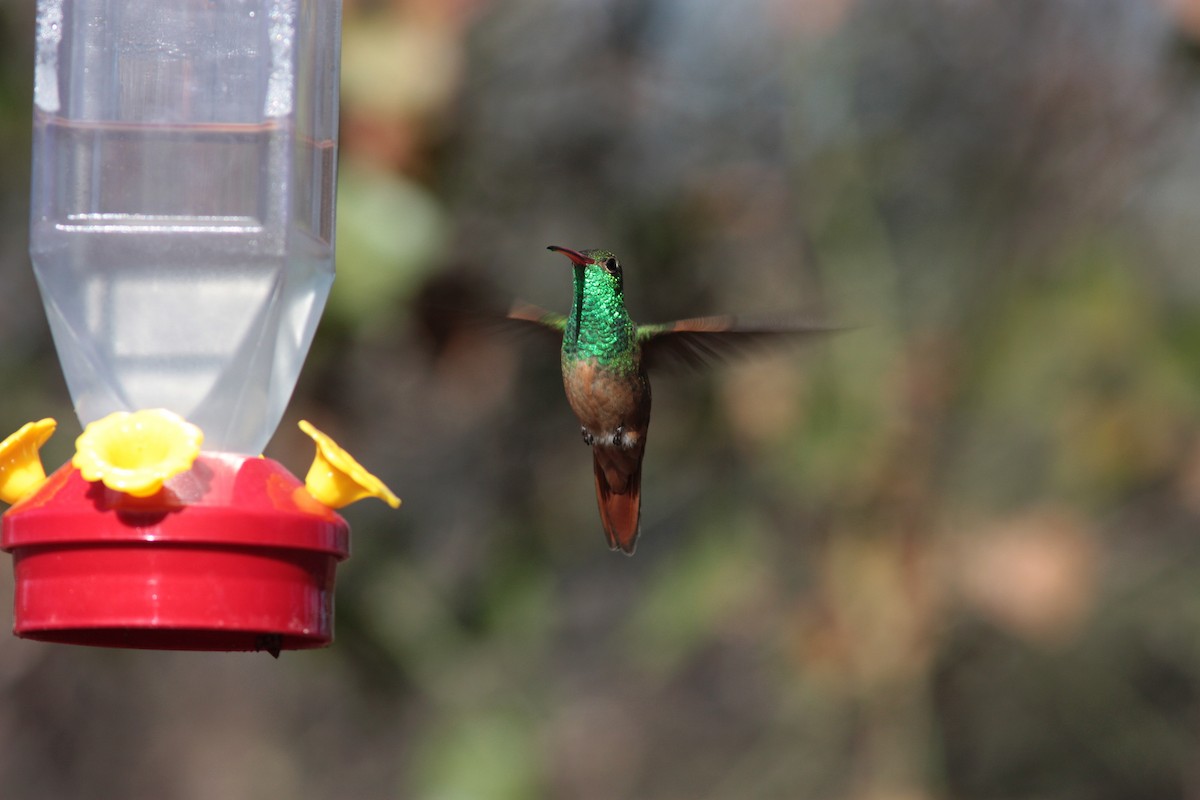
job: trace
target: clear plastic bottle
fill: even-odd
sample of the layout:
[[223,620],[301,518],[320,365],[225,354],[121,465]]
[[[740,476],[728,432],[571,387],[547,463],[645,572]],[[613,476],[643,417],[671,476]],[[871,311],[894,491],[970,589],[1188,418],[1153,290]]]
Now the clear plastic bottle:
[[288,402],[332,282],[341,0],[38,0],[31,238],[31,256],[61,362],[79,419],[84,424],[118,410],[165,407],[203,428],[206,449],[258,455],[274,431]]

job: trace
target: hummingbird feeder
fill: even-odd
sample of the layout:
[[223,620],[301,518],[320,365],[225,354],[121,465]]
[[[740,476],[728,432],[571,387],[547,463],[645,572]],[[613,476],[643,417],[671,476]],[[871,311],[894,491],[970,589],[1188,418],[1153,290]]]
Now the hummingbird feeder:
[[165,649],[281,651],[331,643],[335,566],[349,555],[349,526],[334,508],[373,495],[396,507],[400,502],[382,483],[307,422],[300,425],[316,442],[316,456],[304,482],[261,453],[283,415],[332,283],[340,26],[340,0],[37,0],[31,255],[50,327],[83,433],[71,460],[47,478],[37,452],[56,427],[51,418],[29,423],[0,444],[0,499],[13,505],[3,516],[0,546],[14,558],[14,632],[20,637],[60,643]]

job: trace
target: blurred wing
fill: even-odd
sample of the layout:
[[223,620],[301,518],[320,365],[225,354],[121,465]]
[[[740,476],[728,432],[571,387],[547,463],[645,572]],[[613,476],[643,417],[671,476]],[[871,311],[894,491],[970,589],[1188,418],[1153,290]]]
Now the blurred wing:
[[515,321],[532,323],[562,334],[565,329],[566,319],[564,315],[544,309],[538,306],[518,302],[509,311],[507,318]]
[[500,321],[505,329],[514,334],[523,334],[540,341],[553,342],[556,348],[561,346],[566,320],[565,316],[531,304],[517,302]]
[[694,318],[665,323],[638,326],[638,336],[643,348],[644,364],[649,368],[681,363],[695,367],[731,357],[752,349],[776,343],[781,344],[799,339],[843,330],[840,326],[790,319],[760,320],[743,320],[727,315]]

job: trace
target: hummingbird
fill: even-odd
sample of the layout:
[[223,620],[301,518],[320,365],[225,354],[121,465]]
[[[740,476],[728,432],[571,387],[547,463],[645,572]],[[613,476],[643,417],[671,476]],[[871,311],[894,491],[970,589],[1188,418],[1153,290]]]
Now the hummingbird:
[[734,316],[706,316],[655,324],[635,324],[626,310],[622,266],[614,253],[603,249],[576,250],[552,244],[548,249],[563,255],[573,264],[573,302],[567,316],[527,304],[517,304],[508,314],[509,319],[536,324],[561,336],[561,369],[566,399],[580,423],[583,442],[592,449],[596,493],[601,522],[610,548],[632,556],[640,532],[641,476],[651,409],[651,390],[647,369],[672,358],[698,365],[735,347],[784,334],[828,333],[831,327],[815,325],[740,325]]

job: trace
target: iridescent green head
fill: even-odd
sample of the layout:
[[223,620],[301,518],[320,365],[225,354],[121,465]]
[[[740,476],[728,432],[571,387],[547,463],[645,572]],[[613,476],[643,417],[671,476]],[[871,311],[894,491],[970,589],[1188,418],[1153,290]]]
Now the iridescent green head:
[[561,253],[571,260],[574,266],[574,301],[565,328],[563,352],[565,358],[595,358],[606,364],[616,360],[630,362],[636,346],[636,330],[625,308],[623,293],[623,279],[621,267],[615,255],[608,250],[594,249],[579,251],[557,246],[549,246],[550,250]]
[[601,249],[590,249],[579,251],[559,246],[548,246],[549,250],[561,253],[569,258],[577,268],[577,272],[582,271],[585,278],[592,278],[584,283],[589,289],[609,291],[618,295],[623,295],[623,277],[621,267],[617,258],[612,252]]

